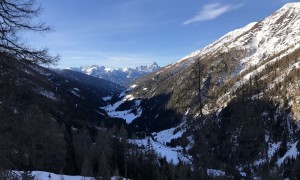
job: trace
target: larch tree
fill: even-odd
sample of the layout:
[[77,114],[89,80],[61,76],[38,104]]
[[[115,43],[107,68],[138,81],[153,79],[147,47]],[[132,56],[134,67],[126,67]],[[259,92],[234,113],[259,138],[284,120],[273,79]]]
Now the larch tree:
[[25,31],[36,32],[42,32],[49,31],[50,27],[45,25],[44,23],[32,23],[32,20],[40,15],[41,9],[36,3],[35,0],[0,0],[0,52],[7,54],[17,59],[37,64],[43,64],[47,65],[54,64],[59,60],[59,56],[52,56],[48,54],[48,49],[40,49],[40,50],[30,47],[22,42],[20,34]]
[[[206,69],[205,65],[201,62],[201,59],[197,59],[194,63],[193,65],[193,69],[191,71],[190,78],[192,78],[188,80],[185,85],[185,89],[188,93],[189,92],[187,97],[190,99],[191,99],[191,105],[199,108],[198,113],[200,118],[203,117],[204,101],[206,94],[206,86],[205,88],[207,76]],[[191,107],[190,105],[186,107]]]

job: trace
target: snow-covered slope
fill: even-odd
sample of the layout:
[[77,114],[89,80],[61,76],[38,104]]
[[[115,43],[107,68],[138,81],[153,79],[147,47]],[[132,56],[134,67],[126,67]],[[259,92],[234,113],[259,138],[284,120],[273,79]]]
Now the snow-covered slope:
[[96,77],[108,80],[121,85],[126,86],[134,80],[140,77],[145,75],[156,71],[160,69],[160,67],[155,61],[154,63],[146,65],[139,66],[135,68],[109,68],[102,66],[97,65],[87,66],[77,68],[73,67],[65,68],[71,70],[80,72]]
[[[275,63],[282,63],[283,59],[289,56],[294,56],[289,58],[295,58],[294,64],[289,64],[290,62],[286,62],[287,67],[282,68],[276,76],[278,76],[274,82],[267,82],[271,89],[277,82],[282,82],[287,75],[293,70],[299,67],[297,63],[300,39],[300,3],[288,3],[270,16],[258,22],[253,22],[242,28],[230,32],[222,37],[218,40],[204,48],[196,51],[184,57],[177,62],[159,70],[134,82],[137,86],[134,90],[133,94],[139,98],[147,98],[156,96],[162,93],[169,93],[179,101],[182,98],[186,98],[184,94],[187,84],[197,73],[196,63],[199,62],[204,65],[202,69],[203,75],[203,81],[207,80],[211,81],[209,93],[213,90],[222,91],[222,94],[219,94],[216,103],[220,107],[224,107],[232,98],[232,93],[236,91],[239,87],[255,76],[263,71],[268,67]],[[271,76],[269,71],[261,80],[266,79]],[[142,90],[147,88],[147,92]],[[174,101],[170,103],[176,105]],[[182,112],[187,109],[181,109]]]
[[[61,174],[57,174],[49,172],[41,171],[32,171],[31,174],[35,179],[42,180],[95,180],[97,179],[93,177],[79,176],[74,176]],[[114,176],[110,178],[112,179],[110,180],[124,180],[128,179],[129,180],[128,178],[123,178],[119,176]],[[23,172],[13,171],[13,172],[16,176],[20,176],[21,177]]]
[[245,51],[244,55],[239,60],[244,70],[255,65],[273,55],[283,52],[282,56],[289,53],[299,47],[297,45],[300,40],[300,3],[288,3],[269,17],[268,17],[259,22],[253,22],[242,28],[230,32],[215,42],[200,50],[196,51],[181,59],[178,63],[181,63],[185,61],[192,61],[198,58],[215,55],[233,50],[240,50]]
[[140,147],[147,147],[148,143],[151,147],[151,149],[153,149],[159,157],[166,158],[166,160],[170,163],[178,165],[179,161],[187,163],[191,163],[191,161],[188,156],[183,154],[182,149],[183,148],[179,146],[175,148],[170,147],[163,144],[159,142],[149,138],[145,138],[147,139],[133,139],[129,140],[129,142],[136,145]]
[[[130,90],[126,90],[122,92],[121,92],[119,96],[119,98],[123,98],[119,101],[111,103],[113,104],[108,104],[107,106],[103,107],[100,108],[104,110],[105,110],[108,115],[113,118],[120,118],[125,120],[127,124],[129,124],[134,120],[142,115],[143,110],[139,107],[141,102],[141,100],[137,100],[131,101],[135,98],[131,95],[130,94],[125,96],[125,93]],[[126,103],[130,103],[130,100],[132,104],[128,110],[128,108],[120,110],[119,111],[120,106]],[[111,100],[112,97],[110,96],[106,97],[103,98],[107,100],[107,101]]]
[[225,45],[228,44],[232,43],[234,39],[240,36],[244,33],[250,30],[253,26],[257,24],[257,22],[254,22],[250,23],[244,27],[239,29],[234,30],[221,37],[221,38],[211,44],[207,46],[202,49],[196,51],[184,57],[176,63],[179,63],[185,61],[185,60],[192,61],[201,56],[202,56],[206,55],[210,53],[214,53],[220,48],[226,48]]

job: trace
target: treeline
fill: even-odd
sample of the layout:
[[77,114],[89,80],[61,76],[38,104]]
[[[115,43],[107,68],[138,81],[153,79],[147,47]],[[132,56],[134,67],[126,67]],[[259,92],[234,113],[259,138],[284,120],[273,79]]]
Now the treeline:
[[156,179],[187,179],[192,178],[192,172],[190,166],[180,162],[177,166],[170,163],[163,157],[159,157],[155,152],[149,143],[145,146],[138,146],[135,144],[128,143],[127,133],[124,127],[115,127],[111,129],[105,128],[99,128],[95,131],[88,128],[82,128],[80,129],[72,127],[70,129],[57,126],[56,122],[51,123],[45,122],[38,124],[33,121],[15,122],[19,126],[5,136],[0,136],[1,159],[0,170],[0,178],[17,176],[13,173],[4,173],[10,169],[28,172],[35,170],[47,171],[62,174],[79,175],[98,178],[108,179],[113,176],[120,176],[135,179],[151,180]]
[[114,175],[125,177],[132,179],[185,179],[192,176],[191,170],[189,166],[182,163],[175,165],[168,163],[165,158],[159,157],[155,152],[149,143],[145,146],[139,146],[135,144],[128,143],[126,130],[122,127],[116,128],[109,129],[103,128],[99,129],[94,141],[90,137],[88,131],[84,130],[72,130],[75,156],[77,170],[80,170],[75,174],[80,174],[85,176],[98,177],[103,177],[105,180]]

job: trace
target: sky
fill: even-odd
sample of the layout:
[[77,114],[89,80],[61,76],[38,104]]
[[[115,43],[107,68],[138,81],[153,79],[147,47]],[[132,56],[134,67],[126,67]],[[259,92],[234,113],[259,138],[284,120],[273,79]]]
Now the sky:
[[34,21],[42,21],[51,26],[53,30],[49,32],[40,34],[25,33],[23,41],[35,48],[42,48],[47,47],[52,55],[58,54],[61,58],[56,67],[60,68],[69,67],[75,67],[91,65],[102,65],[113,68],[124,67],[134,67],[151,63],[156,62],[161,66],[174,63],[190,53],[206,46],[230,31],[244,26],[252,22],[260,20],[268,16],[285,4],[289,0],[170,0],[77,0],[37,0],[43,9],[39,17]]

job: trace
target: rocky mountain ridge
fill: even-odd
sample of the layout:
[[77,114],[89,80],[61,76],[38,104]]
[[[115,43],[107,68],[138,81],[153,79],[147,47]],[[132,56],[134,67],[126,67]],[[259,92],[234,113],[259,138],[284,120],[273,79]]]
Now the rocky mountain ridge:
[[80,68],[73,67],[65,68],[67,69],[80,72],[89,75],[103,79],[105,79],[123,86],[127,86],[134,80],[145,75],[156,71],[160,69],[161,67],[155,62],[151,63],[153,64],[143,65],[133,68],[108,68],[104,66],[94,65],[90,66],[78,67]]

